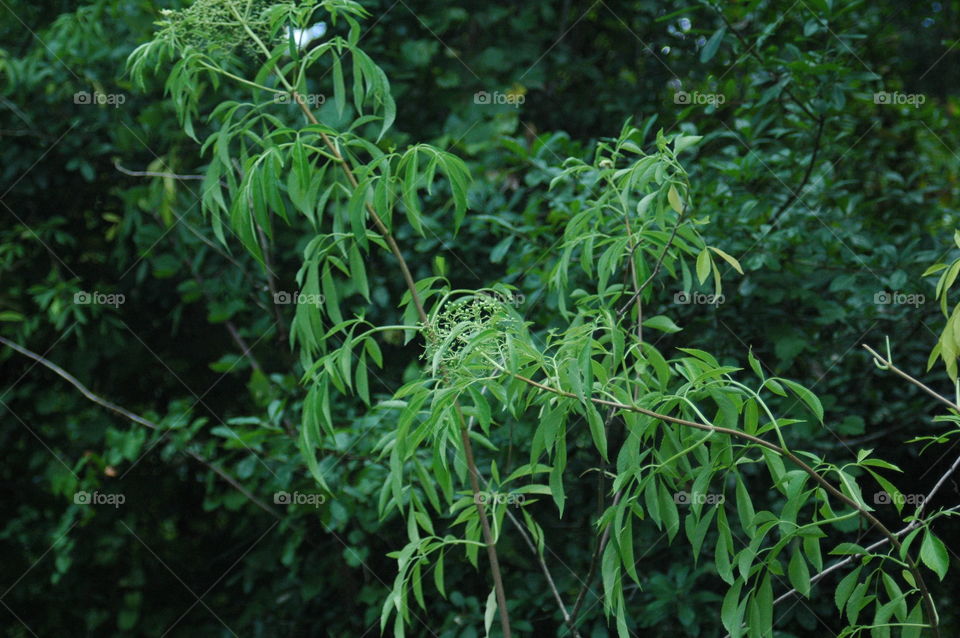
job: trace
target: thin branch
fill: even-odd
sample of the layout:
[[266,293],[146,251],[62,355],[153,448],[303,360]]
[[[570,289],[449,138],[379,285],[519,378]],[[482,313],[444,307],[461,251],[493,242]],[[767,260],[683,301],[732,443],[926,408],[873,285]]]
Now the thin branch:
[[[912,376],[897,367],[889,360],[885,358],[867,345],[862,346],[874,357],[875,361],[882,369],[890,371],[918,387],[926,393],[956,411],[960,413],[960,406],[939,394]],[[919,518],[926,506],[938,492],[945,483],[960,467],[960,455],[951,466],[939,479],[920,505],[915,516]]]
[[[583,585],[578,594],[571,616],[575,622],[581,608],[585,601],[587,591],[589,590],[590,584],[596,572],[599,563],[599,559],[603,552],[609,539],[612,524],[608,523],[601,538],[598,543],[596,548],[592,555],[589,570]],[[612,507],[616,507],[621,499],[623,494],[622,490],[615,494]]]
[[[785,447],[780,446],[750,434],[730,428],[705,424],[664,414],[638,406],[588,396],[583,399],[576,394],[548,386],[498,366],[499,370],[531,386],[557,395],[578,400],[587,400],[595,404],[638,413],[663,421],[707,432],[722,434],[741,439],[770,450],[792,462],[831,495],[853,509],[873,526],[877,528],[897,550],[901,550],[901,545],[898,539],[874,514],[827,481],[822,475]],[[921,599],[929,625],[935,637],[940,638],[939,622],[931,594],[915,561],[908,554],[905,558],[909,570],[921,594]]]
[[[479,498],[479,473],[476,467],[468,430],[458,403],[454,403],[460,418],[461,440],[463,445],[476,506],[481,523],[482,532],[488,555],[498,607],[498,613],[504,638],[511,638],[512,634],[506,602],[506,597],[495,544],[483,506]],[[366,201],[365,206],[372,221],[395,257],[421,322],[426,323],[428,319],[423,303],[407,263],[395,239],[370,202]],[[340,151],[339,147],[322,129],[319,133],[324,143],[339,164],[349,183],[355,189],[359,188],[359,184],[349,162]],[[311,124],[319,125],[320,123],[304,99],[288,81],[283,71],[275,68],[274,73],[287,91],[295,100],[304,115]],[[244,22],[244,29],[269,59],[270,51],[255,33]],[[231,4],[231,10],[239,17],[235,9]]]
[[818,123],[813,142],[813,149],[804,175],[800,183],[778,210],[773,213],[767,221],[768,224],[772,225],[782,213],[788,209],[799,199],[811,176],[821,145],[821,140],[825,122],[825,117],[821,115],[818,119]]
[[918,387],[926,393],[956,411],[960,413],[960,406],[939,394],[921,382],[895,366],[888,360],[867,345],[863,345],[863,348],[869,352],[879,363],[882,369],[887,369]]
[[[82,383],[72,375],[59,366],[40,355],[1,336],[0,342],[15,351],[41,364],[52,371],[75,387],[87,399],[129,420],[153,430],[164,431],[161,426],[93,393]],[[251,493],[244,486],[218,466],[191,450],[184,450],[187,454],[212,471],[245,496],[251,502],[279,520],[284,520],[278,512]]]
[[552,577],[551,573],[542,556],[533,543],[522,525],[508,508],[504,512],[520,533],[528,547],[536,557],[540,567],[547,581],[556,602],[562,613],[565,622],[572,632],[575,638],[582,638],[575,625],[572,616],[568,613],[565,605]]
[[262,228],[257,223],[257,231],[262,254],[263,254],[268,288],[272,299],[274,300],[273,307],[274,315],[277,321],[279,341],[283,344],[287,344],[289,339],[285,322],[283,321],[276,303],[277,295],[277,290],[270,257],[269,244],[266,236]]
[[168,172],[144,171],[137,171],[126,169],[116,160],[114,163],[116,169],[125,175],[139,177],[154,177],[169,178],[186,181],[192,180],[201,181],[205,179],[205,176],[201,174],[179,174]]
[[638,286],[635,292],[620,309],[617,314],[617,320],[621,319],[635,299],[639,299],[640,295],[659,273],[667,253],[671,246],[684,220],[685,215],[688,209],[685,205],[683,210],[680,214],[666,243],[653,269],[650,274],[643,283]]
[[[854,554],[834,564],[811,577],[810,582],[811,586],[817,583],[831,573],[847,565],[860,558],[861,554]],[[926,519],[922,522],[915,520],[894,534],[898,538],[918,527],[927,523]],[[881,547],[889,542],[889,538],[883,538],[864,548],[867,552],[871,552]],[[795,589],[791,589],[780,596],[773,601],[773,605],[779,604],[799,592]],[[942,513],[948,513],[960,510],[960,505],[956,505],[941,512]]]
[[454,406],[460,422],[460,434],[465,453],[471,485],[484,539],[490,565],[502,628],[505,638],[510,638],[511,634],[507,612],[505,592],[495,543],[482,500],[478,497],[480,493],[479,482],[479,474],[474,458],[472,445],[469,438],[469,432],[459,402],[455,402]]
[[[766,65],[766,63],[755,50],[755,45],[749,43],[741,33],[731,23],[721,9],[717,8],[711,1],[710,6],[720,17],[728,29],[738,40],[746,50],[747,54],[752,56],[762,65]],[[784,87],[784,91],[797,105],[802,111],[812,119],[816,119],[816,117],[806,104],[801,101],[794,95],[789,87]]]

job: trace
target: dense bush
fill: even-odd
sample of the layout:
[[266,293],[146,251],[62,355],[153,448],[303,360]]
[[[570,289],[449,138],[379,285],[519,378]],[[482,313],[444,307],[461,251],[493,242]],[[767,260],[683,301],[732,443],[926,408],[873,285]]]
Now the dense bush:
[[[151,3],[101,0],[80,5],[46,2],[0,8],[0,134],[3,138],[0,314],[5,512],[1,538],[6,635],[118,634],[362,635],[405,625],[408,635],[467,636],[499,632],[504,610],[516,635],[725,635],[778,635],[918,635],[935,605],[942,637],[957,633],[951,570],[957,526],[945,513],[960,502],[954,475],[956,405],[936,395],[953,396],[958,325],[949,294],[960,268],[956,261],[956,3],[602,2],[598,3],[242,2]],[[286,27],[325,23],[324,34],[301,48]],[[908,545],[902,556],[888,546],[894,533],[921,528]],[[498,579],[484,545],[494,537]],[[853,571],[862,549],[878,554]]]

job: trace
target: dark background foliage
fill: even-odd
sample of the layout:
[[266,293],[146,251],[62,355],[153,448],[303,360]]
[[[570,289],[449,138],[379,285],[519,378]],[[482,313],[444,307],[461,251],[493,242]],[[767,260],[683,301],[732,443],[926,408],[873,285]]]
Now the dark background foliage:
[[[25,3],[0,1],[0,335],[47,356],[96,393],[171,430],[162,437],[87,400],[63,379],[7,348],[0,348],[2,477],[0,624],[6,636],[53,635],[376,635],[380,604],[396,569],[386,554],[405,542],[402,520],[377,518],[376,503],[385,470],[373,447],[390,426],[344,399],[335,409],[339,435],[327,441],[322,467],[335,493],[321,507],[287,507],[278,519],[258,508],[195,457],[222,468],[266,502],[276,490],[314,489],[291,434],[300,419],[299,367],[287,341],[290,307],[274,304],[270,286],[292,292],[309,228],[300,222],[275,229],[269,277],[232,238],[225,249],[199,211],[199,181],[129,174],[146,171],[195,175],[208,161],[181,129],[158,79],[150,93],[136,92],[125,68],[126,55],[150,36],[159,9],[179,3],[124,0]],[[737,2],[448,2],[364,1],[372,14],[362,44],[389,76],[398,104],[397,124],[385,144],[430,141],[467,159],[475,177],[467,222],[455,237],[446,211],[429,207],[429,240],[400,236],[418,277],[441,271],[463,287],[511,282],[526,296],[525,317],[545,330],[557,316],[557,300],[543,293],[565,222],[585,194],[568,185],[547,191],[565,156],[588,156],[598,140],[616,135],[627,118],[653,135],[658,128],[706,136],[687,162],[709,243],[739,258],[747,273],[728,273],[723,305],[675,304],[675,290],[658,290],[653,311],[669,315],[685,329],[659,345],[700,347],[737,366],[751,347],[766,368],[811,386],[827,407],[827,427],[797,425],[794,444],[840,461],[860,445],[904,467],[902,490],[923,493],[957,455],[935,446],[923,454],[903,441],[931,431],[936,407],[917,389],[874,369],[859,344],[879,346],[888,335],[899,367],[921,376],[943,321],[922,271],[951,250],[958,203],[958,2]],[[722,636],[715,609],[724,589],[706,561],[692,567],[687,546],[649,532],[640,566],[645,587],[630,594],[637,636]],[[593,522],[602,504],[587,472],[559,524],[546,530],[562,592],[574,596],[589,565]],[[507,529],[500,549],[518,633],[547,636],[561,631],[558,613],[524,544]],[[435,596],[415,635],[479,636],[488,584],[485,571],[448,561],[448,601]],[[823,636],[838,626],[829,580],[814,589],[813,599],[778,606],[782,636]],[[373,393],[386,398],[418,361],[419,351],[388,334],[382,344],[389,363]],[[390,316],[403,292],[389,257],[371,262],[372,316]],[[957,632],[955,576],[935,589],[947,635]],[[77,490],[124,494],[119,508],[75,505]],[[588,596],[584,635],[603,636],[609,631],[595,596]],[[475,103],[478,90],[524,96],[520,108]],[[878,90],[925,96],[918,107],[874,103]],[[125,295],[118,307],[73,303],[82,291]],[[79,90],[124,96],[119,106],[76,104]],[[877,303],[883,291],[926,296],[917,306]],[[725,96],[723,104],[678,103],[677,93]],[[949,380],[935,367],[924,379],[949,395]],[[585,448],[570,467],[585,472],[597,463]],[[960,502],[956,484],[942,491],[936,506]],[[957,529],[944,522],[940,537],[956,539]]]

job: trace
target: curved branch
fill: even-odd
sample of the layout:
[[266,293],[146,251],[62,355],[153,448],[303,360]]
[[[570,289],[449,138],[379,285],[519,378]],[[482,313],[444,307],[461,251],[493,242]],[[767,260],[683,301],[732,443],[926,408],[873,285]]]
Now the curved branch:
[[[0,343],[29,358],[39,363],[52,371],[75,387],[87,399],[129,420],[153,430],[164,430],[161,426],[93,393],[82,383],[72,375],[59,366],[40,355],[12,341],[0,336]],[[234,478],[219,467],[195,452],[188,450],[184,451],[198,462],[214,472],[243,495],[254,504],[279,520],[284,519],[276,510],[260,500]]]
[[889,360],[885,358],[870,347],[864,344],[862,347],[869,352],[882,368],[890,371],[920,388],[924,392],[956,411],[960,413],[960,405],[957,404],[936,392],[921,382],[897,367]]

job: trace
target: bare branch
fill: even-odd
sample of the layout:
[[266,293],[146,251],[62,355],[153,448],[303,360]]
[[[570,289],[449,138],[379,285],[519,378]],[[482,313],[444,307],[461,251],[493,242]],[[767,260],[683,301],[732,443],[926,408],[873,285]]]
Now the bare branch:
[[508,508],[505,512],[507,516],[519,531],[529,549],[536,557],[542,572],[543,572],[553,595],[562,614],[565,622],[572,632],[575,638],[582,638],[574,623],[573,617],[569,614],[556,586],[549,569],[544,560],[541,554],[534,545],[526,531],[522,525]]
[[[59,366],[40,355],[1,336],[0,342],[15,351],[43,365],[74,386],[85,398],[134,422],[153,430],[164,430],[159,425],[93,393],[82,383],[72,375]],[[284,519],[278,512],[255,496],[234,478],[228,474],[222,469],[195,452],[186,449],[187,454],[206,467],[214,472],[230,485],[240,492],[251,502],[279,520]]]

